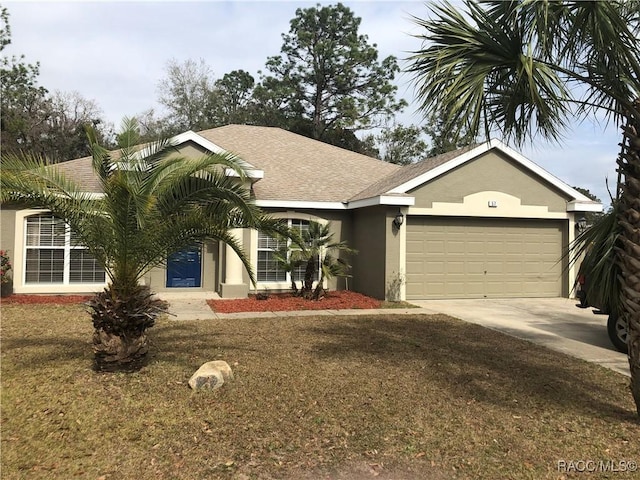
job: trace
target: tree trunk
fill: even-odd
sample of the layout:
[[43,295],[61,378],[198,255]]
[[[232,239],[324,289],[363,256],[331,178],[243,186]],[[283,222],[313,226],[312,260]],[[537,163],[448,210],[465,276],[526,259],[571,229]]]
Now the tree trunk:
[[124,335],[120,336],[100,329],[94,331],[93,339],[93,343],[95,367],[96,371],[137,371],[146,364],[148,348],[148,340],[145,333],[137,335]]
[[136,285],[128,289],[118,289],[111,285],[88,302],[94,327],[93,346],[95,357],[95,369],[101,371],[125,371],[129,372],[139,370],[146,362],[146,357],[148,350],[148,343],[146,331],[154,325],[156,318],[167,310],[167,303],[154,297],[148,287]]
[[[622,228],[618,258],[622,273],[620,280],[621,284],[621,313],[626,320],[628,327],[628,355],[631,377],[631,388],[637,411],[640,416],[640,135],[640,119],[631,117],[624,131],[624,139],[621,153],[618,159],[619,170],[622,175],[622,188],[621,192],[619,221]],[[636,100],[637,110],[640,105],[640,100]]]
[[313,296],[313,284],[316,271],[316,257],[312,256],[307,262],[305,270],[303,285],[302,289],[301,294],[305,299],[311,299]]

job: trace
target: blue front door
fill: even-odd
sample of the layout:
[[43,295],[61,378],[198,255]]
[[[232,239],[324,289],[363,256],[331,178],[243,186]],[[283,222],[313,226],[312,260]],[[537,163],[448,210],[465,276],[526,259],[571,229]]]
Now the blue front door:
[[169,256],[167,264],[167,287],[201,287],[201,256],[202,250],[200,245],[195,247],[191,247],[173,254]]

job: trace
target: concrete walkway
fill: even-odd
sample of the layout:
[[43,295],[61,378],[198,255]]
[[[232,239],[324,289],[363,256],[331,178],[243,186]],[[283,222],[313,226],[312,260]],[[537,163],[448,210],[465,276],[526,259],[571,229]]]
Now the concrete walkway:
[[607,316],[593,314],[591,309],[578,309],[574,299],[555,298],[543,299],[503,299],[439,300],[411,301],[420,308],[384,310],[380,309],[328,310],[281,312],[214,313],[206,303],[206,299],[219,298],[215,294],[199,292],[163,292],[158,295],[170,304],[170,318],[178,321],[250,318],[263,318],[324,315],[339,316],[386,314],[392,313],[396,315],[441,313],[505,333],[590,362],[596,363],[625,375],[630,376],[627,356],[614,349],[609,340],[606,329]]

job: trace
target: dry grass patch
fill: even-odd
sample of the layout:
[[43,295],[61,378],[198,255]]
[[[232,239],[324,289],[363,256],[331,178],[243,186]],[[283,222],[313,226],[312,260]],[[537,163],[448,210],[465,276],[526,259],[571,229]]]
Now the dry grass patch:
[[[91,323],[80,306],[2,306],[2,480],[87,478],[92,479],[272,479],[421,479],[572,478],[557,470],[558,460],[640,460],[640,428],[624,376],[498,333],[439,315],[384,315],[353,317],[314,317],[182,322],[164,320],[151,330],[152,362],[136,374],[98,374],[91,371]],[[186,381],[201,363],[224,358],[233,368],[236,381],[215,392],[191,392]],[[609,473],[607,478],[633,478],[634,474]],[[588,478],[605,478],[597,473]]]

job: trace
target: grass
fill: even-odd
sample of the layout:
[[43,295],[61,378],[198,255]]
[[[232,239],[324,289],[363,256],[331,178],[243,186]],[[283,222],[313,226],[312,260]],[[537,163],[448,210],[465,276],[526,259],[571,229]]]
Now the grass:
[[[32,305],[2,305],[2,479],[297,479],[542,479],[579,478],[585,474],[558,472],[558,461],[640,461],[640,425],[634,411],[626,377],[613,372],[483,328],[440,315],[382,315],[355,317],[312,317],[181,322],[162,320],[150,331],[152,362],[136,374],[95,374],[91,369],[91,324],[80,306]],[[186,384],[190,376],[205,360],[225,359],[233,368],[236,380],[217,391],[192,392]],[[587,478],[633,478],[637,473],[595,473]]]

